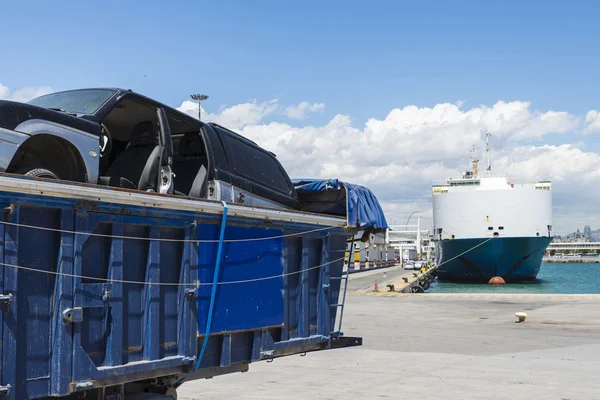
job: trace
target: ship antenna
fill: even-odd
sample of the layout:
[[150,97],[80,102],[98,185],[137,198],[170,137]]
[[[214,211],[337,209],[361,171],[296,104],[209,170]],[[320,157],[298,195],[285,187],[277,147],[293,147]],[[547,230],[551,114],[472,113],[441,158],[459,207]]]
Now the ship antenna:
[[492,175],[491,174],[491,164],[489,150],[489,139],[492,135],[486,129],[486,152],[487,166],[488,176]]
[[472,157],[471,155],[472,167],[472,171],[473,177],[477,177],[478,175],[478,162],[479,160],[475,158],[475,152],[476,148],[475,145],[472,145],[471,149]]

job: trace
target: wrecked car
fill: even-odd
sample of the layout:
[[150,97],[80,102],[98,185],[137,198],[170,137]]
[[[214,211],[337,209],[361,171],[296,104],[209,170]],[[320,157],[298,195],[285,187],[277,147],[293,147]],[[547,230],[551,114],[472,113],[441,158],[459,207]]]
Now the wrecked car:
[[44,95],[26,103],[0,101],[0,172],[19,174],[35,178],[56,179],[111,186],[127,189],[204,198],[265,206],[299,209],[299,200],[289,177],[273,153],[225,127],[212,123],[206,124],[186,114],[130,90],[103,88],[72,90]]

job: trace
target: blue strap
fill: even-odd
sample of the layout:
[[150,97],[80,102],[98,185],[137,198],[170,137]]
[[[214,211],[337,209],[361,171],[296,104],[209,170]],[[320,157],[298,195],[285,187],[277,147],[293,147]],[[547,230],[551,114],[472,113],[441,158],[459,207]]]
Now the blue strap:
[[[206,349],[211,329],[214,308],[218,283],[224,237],[228,211],[228,206],[226,202],[222,200],[223,207],[224,207],[222,219],[215,266],[211,296],[206,326],[203,343],[196,363],[193,372],[198,371]],[[191,373],[191,372],[176,382],[173,386],[178,387]],[[198,315],[200,315],[200,310],[198,310]],[[201,279],[198,275],[198,281]],[[197,273],[201,273],[199,269]],[[200,324],[200,319],[197,323]],[[198,301],[198,307],[200,304]]]
[[200,367],[201,362],[207,345],[211,328],[215,301],[219,275],[224,237],[226,223],[228,211],[228,207],[226,202],[222,201],[224,208],[222,219],[221,227],[216,259],[214,275],[209,309],[206,326],[205,334],[201,350],[196,364],[194,370],[197,371]]

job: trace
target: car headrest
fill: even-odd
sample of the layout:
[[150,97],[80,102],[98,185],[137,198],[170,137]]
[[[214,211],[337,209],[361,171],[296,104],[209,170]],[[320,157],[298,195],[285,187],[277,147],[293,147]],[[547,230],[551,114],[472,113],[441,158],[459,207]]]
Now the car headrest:
[[155,124],[149,121],[144,121],[137,124],[134,128],[131,135],[129,147],[135,147],[156,146],[158,143],[158,135],[157,128]]
[[178,149],[179,155],[184,156],[199,156],[204,155],[205,151],[202,140],[199,133],[195,132],[191,132],[184,135],[180,140]]

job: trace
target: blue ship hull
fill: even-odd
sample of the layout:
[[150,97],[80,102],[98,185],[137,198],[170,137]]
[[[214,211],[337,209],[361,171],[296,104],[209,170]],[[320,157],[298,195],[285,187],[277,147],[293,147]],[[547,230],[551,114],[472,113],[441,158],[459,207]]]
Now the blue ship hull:
[[526,237],[506,238],[498,237],[490,240],[486,238],[445,240],[438,242],[437,249],[438,279],[452,281],[487,281],[496,276],[502,277],[506,282],[513,282],[531,279],[535,279],[540,269],[543,255],[552,238],[548,237]]

